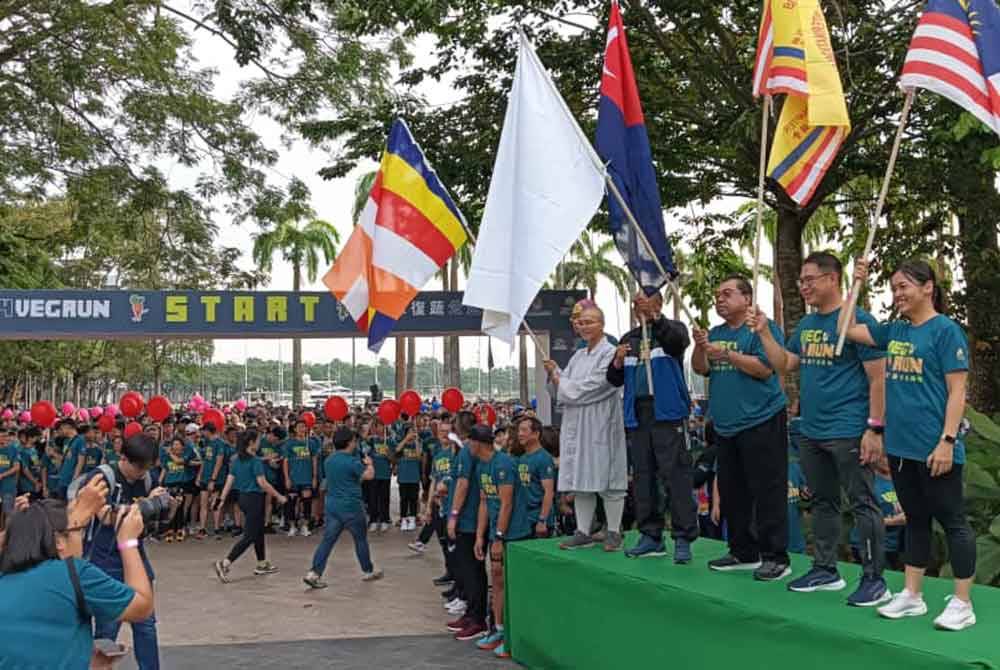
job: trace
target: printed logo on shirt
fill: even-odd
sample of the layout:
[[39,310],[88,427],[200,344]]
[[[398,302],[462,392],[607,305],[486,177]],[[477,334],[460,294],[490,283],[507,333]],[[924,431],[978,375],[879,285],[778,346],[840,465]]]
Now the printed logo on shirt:
[[11,462],[9,458],[6,454],[0,454],[0,468],[9,468]]
[[297,446],[292,448],[292,452],[293,456],[298,459],[306,459],[310,457],[309,447],[305,446]]
[[439,458],[435,460],[434,467],[435,471],[439,474],[445,474],[450,472],[450,468],[451,466],[449,457],[445,456]]
[[495,498],[498,494],[497,488],[489,474],[485,473],[481,473],[480,484],[481,489],[487,497]]
[[887,349],[887,379],[894,381],[917,383],[923,383],[923,358],[916,356],[916,348],[912,342],[894,340],[889,342]]
[[788,504],[798,504],[800,500],[800,491],[799,487],[794,484],[790,479],[788,482]]
[[[729,350],[735,353],[741,353],[738,342],[734,340],[718,340],[711,343],[720,348]],[[712,369],[720,372],[735,371],[738,369],[728,361],[722,360],[710,362]]]
[[966,356],[965,357],[965,352],[963,348],[959,347],[956,352],[956,359],[960,361],[964,361]]
[[528,464],[518,464],[518,473],[520,481],[524,485],[530,485],[531,481],[531,477],[530,470]]
[[824,366],[832,366],[835,358],[835,344],[830,341],[829,334],[824,330],[820,329],[802,330],[800,337],[800,362],[805,365]]

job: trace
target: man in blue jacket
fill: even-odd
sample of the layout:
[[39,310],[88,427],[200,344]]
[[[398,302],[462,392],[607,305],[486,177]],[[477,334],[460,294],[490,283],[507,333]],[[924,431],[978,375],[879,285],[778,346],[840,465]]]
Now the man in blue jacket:
[[656,287],[644,287],[635,298],[636,310],[646,319],[646,328],[638,327],[624,335],[607,372],[607,381],[615,386],[624,386],[624,417],[629,439],[629,455],[632,462],[636,517],[641,534],[638,544],[625,552],[627,557],[635,558],[667,555],[663,540],[664,522],[664,502],[660,497],[658,482],[669,495],[671,511],[671,534],[675,542],[674,561],[680,565],[691,561],[691,544],[698,536],[697,510],[693,496],[693,465],[687,442],[686,421],[689,411],[690,401],[683,370],[684,352],[690,342],[686,327],[682,323],[665,318],[661,313],[663,305],[662,297]]

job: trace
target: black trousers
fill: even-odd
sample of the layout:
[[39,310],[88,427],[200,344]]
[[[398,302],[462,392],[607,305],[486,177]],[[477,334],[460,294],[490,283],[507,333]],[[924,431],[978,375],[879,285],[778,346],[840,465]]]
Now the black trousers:
[[932,478],[925,462],[889,456],[889,460],[893,481],[899,501],[906,515],[904,560],[906,565],[926,569],[931,555],[932,520],[936,519],[945,531],[953,574],[958,580],[974,577],[976,561],[976,542],[974,533],[965,515],[962,481],[963,466],[956,463],[948,474]]
[[257,560],[262,561],[266,559],[264,523],[265,494],[256,492],[246,493],[240,492],[238,501],[238,505],[244,516],[243,534],[231,550],[228,557],[229,562],[234,562],[253,544]]
[[485,623],[487,610],[488,580],[484,562],[476,559],[474,549],[476,537],[475,533],[467,533],[457,532],[456,537],[456,543],[453,558],[456,567],[460,572],[462,576],[460,581],[467,605],[466,617],[477,623]]
[[390,523],[390,514],[389,510],[390,502],[390,487],[391,481],[387,479],[383,480],[370,480],[370,501],[368,506],[369,522]]
[[637,527],[644,534],[656,540],[660,539],[664,530],[664,517],[666,501],[660,491],[661,487],[669,499],[672,538],[693,541],[699,536],[697,509],[693,496],[693,462],[688,448],[684,422],[656,421],[652,398],[638,400],[636,406],[639,427],[629,432],[629,453],[632,464]]
[[742,561],[753,562],[759,559],[785,564],[789,563],[787,548],[788,537],[787,500],[788,449],[786,413],[783,409],[764,422],[728,437],[717,434],[718,452],[718,480],[722,516],[727,520],[730,552]]
[[414,483],[399,483],[400,509],[400,517],[417,517],[419,490],[420,485],[418,481]]

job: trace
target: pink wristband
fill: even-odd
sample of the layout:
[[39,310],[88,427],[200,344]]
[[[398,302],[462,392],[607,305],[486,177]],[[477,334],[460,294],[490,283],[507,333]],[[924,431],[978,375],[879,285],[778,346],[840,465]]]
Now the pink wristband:
[[119,542],[117,546],[120,551],[133,548],[138,548],[139,544],[138,539],[132,539],[121,542]]

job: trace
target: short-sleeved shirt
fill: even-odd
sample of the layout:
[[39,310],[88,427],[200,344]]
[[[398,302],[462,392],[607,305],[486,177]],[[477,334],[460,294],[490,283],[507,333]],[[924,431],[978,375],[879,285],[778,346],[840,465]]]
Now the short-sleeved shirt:
[[431,458],[431,477],[436,483],[446,482],[451,479],[452,473],[451,469],[452,461],[454,456],[453,451],[450,447],[444,447],[438,439],[433,437],[430,442],[424,444],[430,448]]
[[[710,361],[709,386],[709,412],[714,421],[715,430],[722,436],[729,437],[766,421],[785,408],[786,398],[781,388],[776,374],[772,374],[766,379],[758,379],[741,371],[728,361]],[[711,343],[736,353],[756,357],[767,366],[771,365],[766,356],[759,336],[744,324],[735,330],[724,324],[710,329],[708,338]],[[768,325],[775,340],[782,346],[785,338],[772,320]]]
[[327,482],[327,492],[325,502],[325,510],[329,513],[335,513],[349,515],[359,515],[363,513],[361,490],[361,478],[366,467],[352,454],[345,451],[337,451],[324,462],[325,477]]
[[507,540],[520,540],[531,534],[531,527],[528,522],[527,497],[520,481],[517,464],[513,458],[504,452],[495,452],[489,462],[480,462],[478,466],[480,488],[486,500],[489,522],[488,537],[492,539],[497,531],[501,502],[499,487],[509,485],[513,487],[512,496],[511,515],[504,535]]
[[307,440],[291,439],[285,443],[283,456],[288,463],[289,478],[293,486],[310,487],[313,482],[313,458],[315,454]]
[[[827,314],[812,313],[803,317],[788,342],[787,349],[799,357],[801,394],[800,401],[800,413],[802,420],[802,434],[811,439],[822,440],[858,437],[866,430],[869,413],[869,384],[863,363],[884,358],[884,352],[848,341],[839,357],[835,355],[838,333],[837,322],[840,312],[839,308]],[[869,314],[858,307],[855,318],[859,324],[873,326],[877,321]]]
[[[555,475],[555,468],[552,456],[545,449],[540,448],[532,453],[526,453],[518,459],[518,466],[519,478],[524,496],[525,494],[529,525],[533,527],[539,521],[544,495],[543,481],[547,480],[552,481]],[[551,529],[554,523],[556,506],[554,499],[549,515],[545,520]]]
[[801,490],[805,485],[805,480],[799,463],[791,460],[788,465],[788,498],[787,502],[788,508],[788,545],[787,550],[792,553],[805,553],[806,544],[801,525],[801,511],[799,507],[801,496]]
[[207,485],[212,479],[212,474],[217,464],[220,460],[224,463],[220,467],[220,476],[224,481],[225,470],[224,466],[228,456],[228,446],[225,441],[219,438],[212,438],[204,442],[202,446],[201,455],[203,466],[200,479],[200,484]]
[[[37,449],[34,447],[22,447],[19,450],[19,456],[22,468],[18,483],[18,493],[37,493],[41,491],[42,462]],[[24,475],[29,472],[38,484],[37,488],[31,484],[30,480]]]
[[94,470],[102,464],[104,456],[104,451],[98,443],[87,443],[85,451],[85,463],[82,473],[85,474]]
[[[890,516],[895,516],[903,511],[891,479],[876,474],[874,478],[874,486],[876,499],[879,505],[883,519]],[[900,547],[900,539],[903,528],[899,526],[885,526],[884,551],[889,552],[898,552]],[[856,524],[851,530],[849,537],[850,545],[855,548],[860,548],[860,538]]]
[[266,467],[261,459],[256,457],[242,458],[237,456],[232,459],[230,466],[230,473],[234,478],[234,488],[241,493],[264,493],[257,481],[257,477],[265,474]]
[[[274,444],[268,440],[262,438],[259,443],[259,447],[258,454],[260,458],[265,460],[273,456],[282,456],[282,446]],[[265,463],[263,466],[266,478],[269,483],[274,484],[278,481],[279,468],[274,468]]]
[[174,460],[173,456],[169,452],[164,455],[162,462],[162,467],[164,474],[163,481],[165,485],[180,485],[191,481],[188,466],[188,462],[185,458],[182,451],[179,462]]
[[[0,475],[10,470],[20,464],[19,446],[12,443],[0,450]],[[4,495],[17,494],[18,475],[12,475],[0,480],[0,494],[6,494]]]
[[105,443],[103,448],[104,454],[104,463],[111,465],[117,464],[120,460],[120,454],[114,450],[113,444],[110,440]]
[[[65,561],[48,560],[26,571],[0,575],[0,599],[9,615],[4,618],[4,633],[0,638],[0,667],[28,670],[55,669],[85,670],[90,667],[93,639],[90,621],[85,622],[79,617],[75,593]],[[133,589],[108,575],[92,563],[73,558],[87,608],[99,622],[109,623],[119,619],[134,597]]]
[[64,455],[59,481],[60,487],[67,488],[72,481],[79,459],[85,457],[86,447],[86,443],[83,436],[78,434],[72,438],[66,448]]
[[419,483],[421,478],[421,469],[424,449],[418,437],[405,446],[398,453],[397,478],[399,483],[404,484],[408,484]]
[[[464,446],[457,454],[454,472],[454,479],[466,479],[468,483],[467,495],[457,521],[457,530],[464,533],[475,533],[477,529],[478,513],[480,498],[480,490],[478,469],[481,465],[471,452],[468,446]],[[450,492],[449,501],[449,513],[454,499],[454,494]]]
[[[902,320],[882,323],[868,329],[878,348],[887,352],[886,373],[886,423],[884,439],[886,451],[889,455],[923,462],[937,446],[943,433],[948,392],[946,377],[948,373],[968,370],[969,349],[965,333],[956,322],[944,315],[938,315],[918,326]],[[965,463],[965,448],[960,438],[953,449],[954,463]]]
[[62,456],[59,452],[59,448],[53,445],[51,451],[56,453],[50,453],[50,447],[46,449],[41,458],[49,490],[54,492],[59,486],[61,464],[62,462]]
[[377,480],[386,480],[391,479],[391,460],[393,451],[395,447],[394,440],[376,437],[369,440],[369,454],[373,462],[375,478]]

